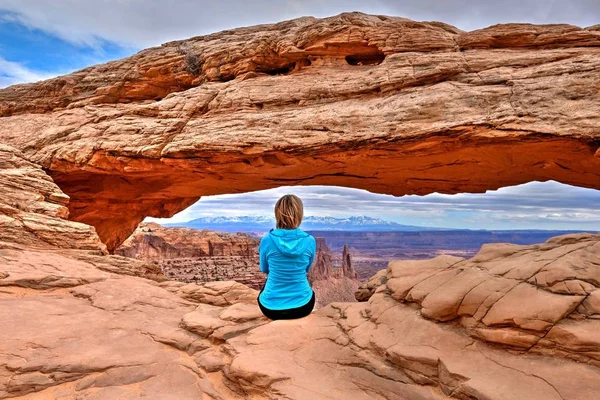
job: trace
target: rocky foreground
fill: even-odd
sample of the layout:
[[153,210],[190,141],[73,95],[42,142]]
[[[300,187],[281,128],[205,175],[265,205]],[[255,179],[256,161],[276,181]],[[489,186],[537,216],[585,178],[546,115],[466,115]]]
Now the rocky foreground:
[[148,263],[107,254],[91,226],[65,220],[68,199],[40,168],[24,159],[20,151],[0,145],[0,264],[0,398],[112,399],[119,398],[192,399],[282,399],[592,399],[600,390],[600,235],[585,234],[559,237],[535,246],[489,245],[470,261],[445,255],[429,261],[397,261],[364,285],[360,303],[334,303],[301,320],[268,322],[256,307],[256,291],[234,281],[196,284],[168,281]]

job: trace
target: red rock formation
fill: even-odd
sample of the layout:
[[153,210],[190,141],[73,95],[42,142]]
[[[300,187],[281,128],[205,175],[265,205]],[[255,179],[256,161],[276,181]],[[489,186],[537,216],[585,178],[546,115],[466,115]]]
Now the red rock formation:
[[316,307],[319,308],[334,302],[346,301],[345,302],[356,300],[354,294],[360,285],[355,272],[352,266],[348,247],[344,245],[344,251],[342,257],[342,263],[341,267],[334,267],[334,256],[323,238],[317,236],[316,241],[316,251],[315,258],[308,275],[309,281],[316,295]]
[[357,275],[352,265],[351,257],[348,245],[344,245],[343,249],[341,265],[340,267],[334,267],[334,256],[327,244],[324,238],[318,237],[316,239],[316,251],[314,260],[308,275],[310,283],[312,283],[316,281],[331,278],[340,278],[345,277],[351,279],[357,279]]
[[359,300],[365,301],[383,284],[396,301],[416,304],[425,318],[441,322],[454,321],[463,327],[468,334],[484,341],[543,354],[557,354],[600,367],[600,310],[595,301],[600,285],[600,234],[573,234],[553,238],[542,244],[527,246],[504,244],[485,244],[476,256],[468,260],[451,256],[441,256],[428,260],[392,261],[385,275],[378,274],[370,281],[363,284],[357,294]]
[[565,25],[506,24],[466,33],[440,22],[421,23],[399,18],[352,13],[324,19],[304,18],[277,24],[238,29],[166,44],[126,58],[40,83],[14,86],[0,91],[0,139],[23,152],[28,159],[44,167],[70,199],[70,219],[93,225],[111,252],[126,239],[145,216],[169,217],[205,195],[243,192],[294,184],[338,185],[397,195],[410,194],[477,192],[532,181],[554,180],[583,187],[600,188],[600,136],[600,93],[595,89],[600,83],[600,32],[597,27],[581,28]]
[[[54,264],[64,264],[62,268],[78,269],[81,264],[93,263],[95,269],[127,275],[142,276],[157,280],[165,279],[157,265],[128,259],[123,257],[102,257],[107,254],[106,247],[100,240],[93,227],[80,223],[66,220],[69,214],[68,207],[69,199],[40,167],[26,160],[21,152],[8,146],[0,144],[0,223],[0,255],[7,257],[1,261],[18,268],[23,280],[22,284],[40,288],[68,286],[72,277],[70,273],[53,273]],[[47,256],[40,250],[52,254],[58,252],[57,257]],[[34,283],[39,276],[45,276],[45,281]]]
[[324,239],[319,237],[316,238],[316,251],[313,263],[309,271],[308,276],[309,280],[311,283],[317,280],[325,279],[329,277],[333,277],[333,256]]
[[352,264],[352,259],[349,248],[348,244],[344,244],[342,256],[342,266],[343,276],[352,279],[357,279],[357,274]]
[[141,223],[136,230],[120,247],[116,249],[115,254],[145,260],[157,260],[181,258],[228,256],[255,257],[258,251],[259,239],[243,233],[229,233],[183,228],[164,227],[155,223]]
[[164,227],[155,223],[142,223],[136,230],[120,247],[116,249],[115,253],[123,256],[138,259],[155,261],[160,267],[163,273],[171,279],[186,282],[205,282],[231,280],[245,284],[255,289],[261,289],[265,280],[265,275],[259,270],[258,253],[259,239],[243,233],[229,233],[173,227]]
[[22,154],[5,146],[0,153],[0,181],[3,193],[0,204],[0,398],[27,396],[41,398],[123,398],[148,397],[190,399],[206,397],[220,400],[272,396],[294,399],[365,398],[380,397],[440,399],[448,398],[501,399],[507,398],[588,400],[600,392],[600,368],[598,326],[599,256],[600,234],[559,237],[537,246],[486,245],[472,261],[443,256],[433,260],[392,263],[366,302],[331,304],[300,320],[269,324],[256,307],[257,291],[235,282],[213,282],[200,285],[169,281],[159,283],[129,275],[153,276],[151,266],[133,259],[103,255],[103,248],[92,227],[64,220],[68,199],[37,166],[23,159]]
[[387,270],[382,269],[369,279],[364,282],[362,282],[355,293],[355,297],[357,301],[368,301],[370,298],[379,287],[381,287],[387,283]]

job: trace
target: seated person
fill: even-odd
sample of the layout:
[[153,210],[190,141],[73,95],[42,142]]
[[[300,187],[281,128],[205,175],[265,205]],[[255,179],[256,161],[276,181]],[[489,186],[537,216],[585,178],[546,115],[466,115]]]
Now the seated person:
[[258,305],[265,316],[273,320],[301,318],[308,315],[312,312],[315,302],[315,294],[308,282],[307,274],[313,262],[316,249],[316,242],[313,236],[299,229],[303,216],[303,203],[296,195],[285,195],[277,201],[275,207],[276,229],[272,229],[261,240],[259,248],[260,260],[260,270],[267,274],[266,282],[258,297]]

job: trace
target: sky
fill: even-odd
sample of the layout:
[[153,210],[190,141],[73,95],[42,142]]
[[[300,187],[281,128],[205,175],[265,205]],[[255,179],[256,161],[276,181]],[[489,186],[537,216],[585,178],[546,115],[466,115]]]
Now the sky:
[[[324,17],[350,11],[399,16],[421,21],[435,20],[446,22],[464,30],[472,30],[504,22],[566,23],[584,27],[600,23],[600,0],[368,0],[301,0],[210,0],[173,0],[167,1],[145,0],[0,0],[0,88],[19,83],[36,81],[68,73],[91,65],[125,57],[145,48],[176,40],[242,26],[276,22],[303,16]],[[406,224],[463,228],[523,229],[527,228],[600,230],[600,191],[571,187],[554,182],[534,183],[481,194],[410,196],[395,198],[347,188],[315,187],[282,188],[245,194],[208,197],[174,217],[172,221],[182,221],[202,216],[232,214],[269,214],[276,199],[282,194],[293,192],[305,199],[308,215],[324,215],[341,216],[364,215],[382,218]]]
[[484,229],[570,229],[596,231],[600,230],[600,191],[576,187],[548,181],[501,188],[497,190],[478,194],[467,193],[452,195],[434,193],[426,196],[406,196],[398,197],[376,194],[357,189],[322,186],[307,186],[285,187],[255,192],[204,197],[192,206],[169,219],[147,219],[156,222],[183,222],[202,217],[255,215],[272,216],[274,205],[278,198],[289,193],[297,194],[304,202],[305,215],[343,217],[364,215],[410,225],[451,228]]

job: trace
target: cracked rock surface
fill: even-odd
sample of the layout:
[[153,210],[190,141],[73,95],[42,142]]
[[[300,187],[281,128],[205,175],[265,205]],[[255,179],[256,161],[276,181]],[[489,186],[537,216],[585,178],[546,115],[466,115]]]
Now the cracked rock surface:
[[[261,315],[256,302],[257,291],[237,282],[214,282],[197,285],[165,280],[152,264],[105,254],[105,249],[91,226],[66,220],[68,199],[42,170],[24,159],[21,151],[0,146],[0,182],[6,195],[0,198],[0,309],[0,398],[41,399],[308,399],[593,399],[600,390],[599,311],[600,235],[567,235],[533,246],[487,245],[471,260],[445,256],[425,261],[394,262],[362,288],[361,303],[333,303],[300,320],[271,322]],[[23,226],[26,219],[38,221],[34,229]]]
[[[469,335],[488,342],[520,349],[533,353],[559,355],[600,367],[600,314],[598,314],[597,301],[600,291],[600,234],[576,234],[552,238],[545,243],[529,246],[502,244],[485,244],[476,256],[468,260],[447,256],[442,256],[423,261],[392,261],[387,270],[387,291],[395,300],[418,307],[423,317],[439,322],[452,321],[462,326]],[[368,281],[360,292],[368,291]]]

